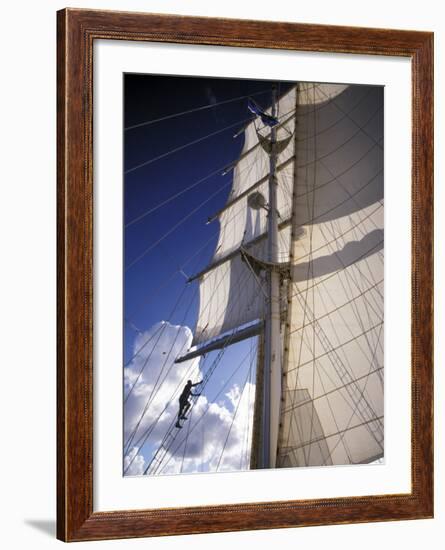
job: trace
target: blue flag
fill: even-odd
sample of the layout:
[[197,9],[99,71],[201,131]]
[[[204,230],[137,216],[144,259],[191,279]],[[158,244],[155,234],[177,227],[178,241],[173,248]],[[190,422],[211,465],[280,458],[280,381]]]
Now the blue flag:
[[248,109],[254,114],[260,117],[264,124],[270,127],[276,126],[279,122],[277,118],[270,115],[266,113],[250,98],[248,100]]

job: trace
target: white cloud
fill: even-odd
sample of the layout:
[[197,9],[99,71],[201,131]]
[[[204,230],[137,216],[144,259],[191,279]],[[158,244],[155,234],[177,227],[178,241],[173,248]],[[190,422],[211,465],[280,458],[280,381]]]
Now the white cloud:
[[[228,393],[230,403],[209,403],[206,397],[200,397],[194,406],[192,415],[177,438],[173,451],[163,463],[168,465],[162,469],[162,474],[185,473],[204,471],[224,471],[244,469],[248,469],[250,458],[251,425],[253,410],[254,385],[247,383],[242,394],[238,386],[234,385]],[[241,401],[237,407],[240,397]]]
[[[128,468],[126,475],[142,475],[154,449],[158,447],[172,422],[176,421],[178,409],[178,397],[187,379],[197,381],[202,379],[199,359],[175,364],[174,359],[191,347],[192,335],[188,327],[172,325],[162,321],[137,337],[134,344],[134,352],[141,350],[124,371],[125,396],[136,383],[124,407],[124,441],[128,441],[131,434],[136,432],[129,446],[130,450],[124,460],[124,469]],[[203,471],[219,471],[244,469],[248,467],[253,408],[254,384],[247,383],[243,391],[236,383],[226,391],[224,398],[217,402],[209,402],[207,395],[203,394],[196,401],[188,420],[184,422],[182,430],[173,430],[175,441],[163,462],[163,474],[181,473]],[[144,435],[148,429],[152,430],[146,445],[142,448]],[[142,414],[150,397],[150,404]]]
[[232,404],[234,408],[238,402],[241,392],[240,387],[236,384],[224,395],[226,395]]
[[200,377],[199,360],[175,364],[174,360],[188,349],[192,336],[189,327],[174,326],[166,322],[156,323],[150,330],[138,335],[134,343],[134,352],[136,356],[124,370],[124,395],[129,396],[124,405],[124,441],[127,447],[141,446],[147,430],[151,430],[149,440],[151,444],[159,444],[177,410],[177,399],[187,378],[194,379]]
[[132,447],[126,457],[124,459],[124,470],[126,470],[128,475],[132,475],[136,476],[139,475],[143,475],[146,466],[146,462],[144,457],[140,454],[138,454],[138,447]]

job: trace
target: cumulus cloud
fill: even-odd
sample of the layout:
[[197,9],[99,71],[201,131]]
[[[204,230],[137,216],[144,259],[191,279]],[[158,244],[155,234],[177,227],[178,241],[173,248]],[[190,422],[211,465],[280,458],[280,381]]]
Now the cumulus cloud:
[[132,447],[124,459],[124,468],[129,476],[133,476],[142,475],[144,472],[146,464],[145,458],[140,454],[138,454],[138,447]]
[[192,338],[189,327],[175,326],[163,321],[156,324],[149,330],[138,335],[134,343],[134,352],[135,356],[131,362],[124,370],[124,448],[129,456],[129,449],[140,446],[146,441],[153,446],[159,444],[177,410],[177,398],[187,378],[197,378],[201,375],[198,360],[175,364],[174,360],[188,349]]
[[254,384],[247,383],[242,392],[236,384],[225,394],[226,400],[218,402],[209,402],[206,396],[201,396],[194,406],[189,425],[186,423],[174,447],[165,460],[161,473],[165,474],[198,472],[205,471],[230,471],[244,469],[248,469],[250,460],[251,426],[253,411]]
[[[174,359],[188,350],[193,337],[188,327],[172,325],[166,322],[160,322],[147,331],[138,335],[134,343],[135,358],[124,370],[125,396],[129,395],[124,405],[124,440],[125,444],[124,469],[126,475],[142,475],[154,452],[160,445],[164,436],[176,419],[178,408],[178,398],[187,379],[198,381],[203,377],[199,358],[175,365]],[[243,390],[235,383],[216,399],[207,387],[195,403],[181,431],[173,430],[175,439],[162,462],[162,467],[158,474],[188,473],[202,471],[222,471],[244,469],[248,468],[253,408],[254,384],[246,383]]]

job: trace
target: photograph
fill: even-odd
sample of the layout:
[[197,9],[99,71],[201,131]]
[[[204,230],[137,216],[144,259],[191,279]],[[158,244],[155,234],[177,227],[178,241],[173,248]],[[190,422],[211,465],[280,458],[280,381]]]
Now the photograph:
[[445,254],[441,253],[445,237],[445,154],[445,135],[442,103],[445,87],[445,33],[442,3],[426,0],[420,4],[376,0],[367,8],[347,0],[317,3],[189,0],[76,1],[73,8],[58,0],[2,4],[3,85],[0,89],[2,112],[2,300],[4,347],[3,423],[2,536],[4,550],[60,550],[66,542],[88,550],[202,550],[344,549],[438,550],[445,539],[445,367]]
[[384,86],[317,82],[254,80],[127,73],[123,75],[124,98],[122,130],[124,139],[123,210],[123,388],[121,405],[123,412],[122,476],[148,476],[245,471],[262,469],[384,464]]

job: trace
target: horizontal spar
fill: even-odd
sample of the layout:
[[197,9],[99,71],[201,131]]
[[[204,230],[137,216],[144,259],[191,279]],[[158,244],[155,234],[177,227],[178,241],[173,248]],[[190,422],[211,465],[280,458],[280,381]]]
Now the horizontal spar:
[[[239,195],[228,202],[224,207],[214,214],[208,218],[207,224],[215,220],[224,212],[229,208],[248,195],[254,190],[258,188],[261,185],[269,180],[269,174],[266,175],[256,182],[246,190]],[[276,172],[279,172],[285,168],[295,160],[295,155],[292,155],[291,157],[276,167]]]
[[[231,252],[213,262],[199,272],[191,276],[187,281],[189,283],[201,278],[201,277],[209,272],[213,269],[236,257],[241,253],[242,249],[246,252],[248,252],[250,248],[254,246],[262,241],[267,238],[267,232],[264,232],[252,240],[242,246],[237,248]],[[280,223],[278,228],[280,231],[291,223],[291,218],[284,220]]]
[[234,333],[223,336],[209,343],[198,349],[192,351],[176,359],[174,363],[179,363],[198,357],[207,353],[224,347],[229,344],[234,344],[238,342],[260,334],[263,327],[263,322],[259,322],[254,325],[249,326]]

